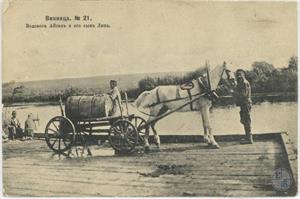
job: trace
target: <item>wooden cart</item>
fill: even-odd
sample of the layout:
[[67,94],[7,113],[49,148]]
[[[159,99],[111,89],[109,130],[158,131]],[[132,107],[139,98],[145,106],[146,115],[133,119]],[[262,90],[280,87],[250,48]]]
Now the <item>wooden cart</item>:
[[[85,139],[86,135],[91,135],[94,133],[105,133],[108,135],[108,139],[113,149],[119,152],[130,152],[138,145],[144,145],[144,135],[147,128],[140,128],[140,126],[144,126],[147,122],[142,118],[128,113],[127,98],[126,96],[126,102],[127,114],[125,115],[102,117],[76,117],[69,113],[67,104],[64,112],[61,101],[60,99],[61,116],[55,116],[47,123],[44,135],[46,142],[50,149],[57,153],[63,153],[71,149],[72,146],[78,145],[87,146]],[[78,107],[78,111],[80,111],[80,100],[79,98]],[[92,103],[96,96],[95,96],[91,98]],[[83,99],[88,96],[82,96]],[[89,148],[87,153],[90,153]],[[95,110],[92,107],[91,110]]]
[[[128,113],[127,99],[126,102],[127,114],[113,117],[84,118],[86,119],[70,117],[69,118],[67,113],[65,117],[61,101],[60,102],[62,116],[57,116],[51,119],[46,126],[45,133],[45,139],[49,147],[56,153],[62,153],[70,149],[74,145],[79,144],[83,146],[86,146],[84,135],[91,135],[96,132],[101,132],[108,133],[108,139],[112,147],[115,151],[124,153],[131,152],[138,145],[144,145],[144,136],[150,125],[160,120],[190,104],[200,99],[206,93],[204,93],[171,111],[169,111],[147,122],[141,117]],[[95,127],[106,126],[110,128],[105,130],[101,129],[95,129]],[[79,113],[80,109],[78,109]]]

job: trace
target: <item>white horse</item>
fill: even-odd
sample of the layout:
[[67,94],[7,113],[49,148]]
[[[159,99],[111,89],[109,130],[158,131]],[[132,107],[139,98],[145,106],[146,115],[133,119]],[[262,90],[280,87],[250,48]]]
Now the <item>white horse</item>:
[[[225,71],[229,80],[229,70],[226,69],[225,62],[224,65],[218,66],[213,69],[209,74],[209,89],[205,87],[200,77],[191,81],[183,86],[174,85],[164,86],[159,86],[149,91],[145,91],[139,95],[135,101],[134,105],[138,110],[147,108],[149,108],[149,117],[147,121],[150,121],[163,114],[170,110],[173,110],[189,102],[197,97],[200,97],[200,99],[191,104],[184,107],[178,111],[182,112],[195,111],[199,111],[202,117],[202,121],[204,132],[204,141],[209,144],[213,148],[219,148],[218,144],[214,138],[211,126],[210,119],[210,114],[209,110],[212,105],[212,100],[206,95],[213,93],[209,91],[217,90],[216,89]],[[156,122],[150,124],[150,126],[154,134],[154,140],[159,149],[160,143],[160,139],[155,127]],[[147,130],[145,136],[145,149],[149,149],[149,130]]]

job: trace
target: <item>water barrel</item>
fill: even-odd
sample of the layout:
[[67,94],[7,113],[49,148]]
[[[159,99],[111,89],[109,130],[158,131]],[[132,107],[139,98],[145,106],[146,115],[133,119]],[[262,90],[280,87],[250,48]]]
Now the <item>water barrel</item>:
[[100,118],[109,116],[109,112],[111,111],[112,103],[111,98],[106,94],[102,94],[104,95],[90,96],[72,96],[68,97],[65,106],[65,110],[66,116],[72,120],[90,119],[93,118]]

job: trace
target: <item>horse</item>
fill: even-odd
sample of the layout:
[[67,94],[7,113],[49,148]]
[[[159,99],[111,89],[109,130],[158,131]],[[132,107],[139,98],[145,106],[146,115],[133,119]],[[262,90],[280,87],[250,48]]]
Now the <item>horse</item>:
[[[149,109],[148,119],[147,122],[151,121],[157,117],[160,116],[168,111],[171,111],[183,105],[189,103],[193,99],[199,96],[199,99],[192,103],[178,110],[178,111],[182,112],[195,111],[199,111],[201,115],[204,132],[204,142],[208,144],[212,148],[220,148],[219,144],[215,141],[213,134],[210,121],[210,108],[212,105],[212,99],[217,96],[215,91],[220,81],[225,74],[227,75],[227,79],[222,79],[228,82],[224,84],[226,85],[233,86],[232,82],[235,81],[231,74],[230,70],[226,69],[226,63],[215,67],[210,73],[208,65],[207,67],[207,85],[204,84],[203,77],[199,77],[194,79],[189,82],[182,85],[178,85],[158,86],[151,90],[142,92],[137,98],[134,103],[134,106],[142,113],[147,114],[139,109]],[[150,122],[150,126],[153,132],[154,136],[154,141],[158,148],[160,147],[160,138],[155,128],[156,122]],[[145,149],[149,151],[149,127],[145,134]]]

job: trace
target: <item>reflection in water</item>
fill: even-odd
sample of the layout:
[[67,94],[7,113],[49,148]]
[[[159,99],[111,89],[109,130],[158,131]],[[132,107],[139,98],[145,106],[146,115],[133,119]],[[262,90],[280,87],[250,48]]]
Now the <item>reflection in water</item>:
[[[288,131],[295,143],[297,140],[297,102],[270,103],[266,102],[257,105],[253,105],[251,114],[252,118],[252,128],[254,133],[271,132]],[[172,114],[157,123],[157,130],[163,134],[203,134],[202,123],[200,113],[195,112],[178,113]],[[212,127],[215,134],[243,134],[243,127],[239,121],[239,108],[234,106],[229,106],[227,107],[218,107],[212,109],[211,120]],[[8,111],[7,114],[13,110],[16,109],[18,113],[18,117],[23,127],[28,114],[32,112],[35,118],[38,115],[40,122],[37,132],[43,132],[47,123],[51,118],[60,114],[59,106],[24,106],[20,107],[4,108],[3,112]],[[129,106],[129,113],[133,113],[146,118],[146,117]]]

